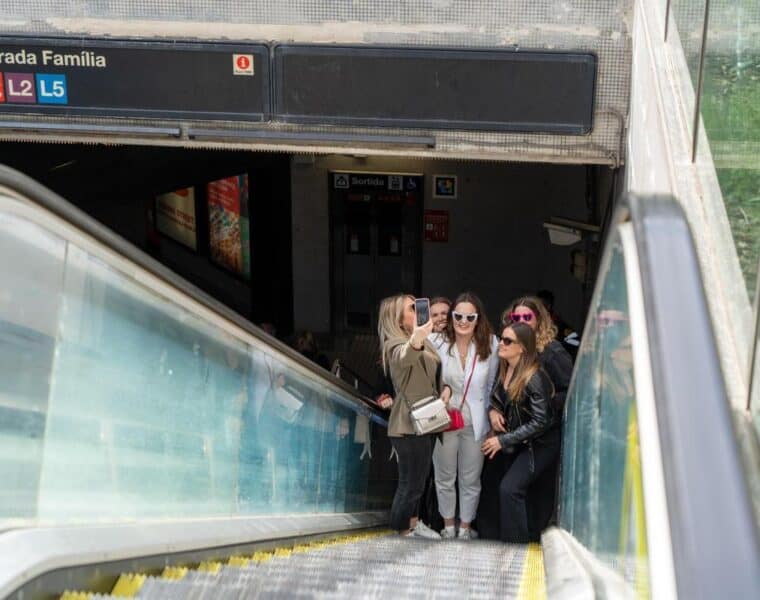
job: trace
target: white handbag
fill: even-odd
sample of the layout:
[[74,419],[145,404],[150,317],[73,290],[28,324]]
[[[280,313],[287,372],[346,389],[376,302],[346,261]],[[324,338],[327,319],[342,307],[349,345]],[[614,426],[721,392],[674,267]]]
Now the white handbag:
[[413,426],[417,435],[422,435],[444,431],[449,427],[451,420],[444,402],[440,397],[430,396],[417,401],[412,405],[410,413]]

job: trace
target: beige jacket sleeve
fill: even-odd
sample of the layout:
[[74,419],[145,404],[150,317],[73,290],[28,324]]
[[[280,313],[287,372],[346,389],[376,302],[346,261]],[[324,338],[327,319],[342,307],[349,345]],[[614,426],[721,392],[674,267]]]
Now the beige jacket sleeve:
[[399,368],[407,368],[412,366],[419,361],[420,355],[424,348],[418,350],[413,347],[409,338],[403,338],[399,337],[389,340],[388,345],[388,359],[390,363],[394,363]]

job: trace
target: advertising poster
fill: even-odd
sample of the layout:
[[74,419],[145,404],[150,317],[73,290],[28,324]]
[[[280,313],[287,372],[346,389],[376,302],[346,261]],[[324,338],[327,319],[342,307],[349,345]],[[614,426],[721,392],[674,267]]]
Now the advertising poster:
[[209,221],[209,240],[211,257],[214,262],[249,280],[251,271],[250,252],[250,231],[248,206],[249,196],[249,183],[247,174],[224,178],[207,184],[207,194]]
[[188,187],[157,196],[156,203],[155,224],[158,231],[162,234],[194,250],[197,249],[195,202],[194,188]]

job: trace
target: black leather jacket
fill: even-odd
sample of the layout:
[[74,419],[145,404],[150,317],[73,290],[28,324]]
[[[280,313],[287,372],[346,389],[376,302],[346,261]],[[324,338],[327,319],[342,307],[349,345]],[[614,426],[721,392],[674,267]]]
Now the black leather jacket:
[[538,356],[541,366],[549,377],[554,387],[554,395],[552,402],[556,414],[557,420],[561,419],[564,406],[573,370],[573,362],[571,357],[559,341],[553,339]]
[[555,411],[552,404],[553,388],[550,377],[540,368],[529,381],[521,398],[516,402],[512,402],[498,377],[496,381],[490,398],[491,408],[498,410],[505,418],[507,432],[499,435],[499,439],[503,452],[512,452],[515,445],[523,443],[530,444],[545,435],[556,424]]

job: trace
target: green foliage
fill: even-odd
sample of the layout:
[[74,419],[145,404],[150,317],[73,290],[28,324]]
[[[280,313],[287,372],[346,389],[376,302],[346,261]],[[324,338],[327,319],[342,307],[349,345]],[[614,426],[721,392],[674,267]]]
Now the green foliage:
[[733,234],[741,266],[750,296],[754,295],[760,249],[760,170],[742,169],[718,169],[718,176]]
[[[755,144],[760,144],[760,55],[741,56],[733,55],[712,55],[707,58],[702,103],[702,115],[707,133],[713,147],[719,147],[729,154],[725,157],[715,156],[717,162],[722,166],[737,160],[735,156],[741,156],[740,168],[718,168],[718,176],[742,269],[750,296],[754,295],[760,251],[760,157],[757,153]],[[713,142],[729,142],[720,145]]]
[[[702,100],[702,114],[710,139],[741,141],[760,141],[760,55],[742,57],[719,55],[711,55],[707,57]],[[756,167],[760,170],[760,156]]]

